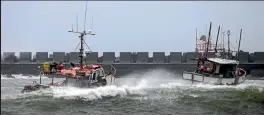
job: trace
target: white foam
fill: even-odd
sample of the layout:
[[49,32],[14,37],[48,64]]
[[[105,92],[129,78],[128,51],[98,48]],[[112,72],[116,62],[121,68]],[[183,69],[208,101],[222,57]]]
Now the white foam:
[[[137,78],[121,80],[122,85],[116,86],[110,86],[102,87],[91,89],[83,89],[71,87],[57,88],[52,88],[53,96],[53,97],[58,98],[68,98],[72,99],[77,97],[86,100],[102,99],[102,97],[114,97],[116,96],[125,97],[129,95],[134,95],[145,96],[148,94],[148,90],[154,90],[158,89],[160,90],[174,88],[178,88],[173,91],[178,90],[175,92],[181,92],[184,90],[192,89],[201,90],[201,91],[205,89],[206,90],[221,89],[230,88],[239,89],[243,89],[254,86],[252,87],[264,88],[263,81],[246,81],[245,84],[236,85],[236,86],[219,85],[203,84],[201,83],[193,85],[190,83],[184,80],[179,79],[177,80],[174,76],[174,80],[167,81],[164,83],[161,82],[165,79],[162,80],[162,78],[165,78],[160,75],[167,75],[167,77],[173,77],[169,72],[161,70],[154,70],[156,71],[151,71],[144,73],[146,74],[141,74],[144,78]],[[189,96],[198,97],[198,95],[197,95],[193,94]],[[176,93],[173,98],[177,97]],[[134,77],[137,74],[133,74]]]
[[102,99],[102,97],[112,97],[119,96],[124,97],[128,95],[129,94],[133,94],[133,93],[137,94],[137,92],[133,92],[133,91],[126,88],[113,86],[107,86],[105,87],[101,87],[93,89],[82,89],[70,87],[62,88],[52,88],[53,92],[53,97],[58,98],[73,98],[78,97],[87,100]]
[[[7,75],[2,75],[1,73],[1,79],[39,79],[39,76],[29,75],[31,76],[27,75],[17,74],[12,74],[12,76],[16,77],[14,78],[9,78],[5,76]],[[42,75],[42,79],[46,79],[49,77],[43,76]]]
[[[69,87],[52,87],[48,89],[43,90],[25,94],[21,94],[16,97],[22,98],[30,96],[50,96],[54,98],[74,99],[78,98],[84,100],[94,100],[101,99],[104,97],[114,97],[118,96],[122,97],[126,97],[130,95],[136,95],[145,99],[152,98],[148,96],[149,90],[161,90],[161,93],[164,89],[169,92],[173,92],[172,94],[168,94],[174,98],[178,98],[178,93],[186,93],[185,91],[189,89],[193,89],[202,91],[205,90],[223,89],[230,88],[241,90],[241,89],[245,89],[249,87],[256,87],[263,91],[264,87],[264,80],[246,80],[246,82],[242,84],[234,86],[220,85],[214,85],[198,83],[199,84],[191,84],[191,82],[185,81],[180,78],[176,79],[177,76],[167,71],[161,70],[154,70],[143,73],[139,74],[133,74],[127,75],[133,78],[122,79],[116,80],[120,83],[118,85],[114,85],[89,89],[84,89],[73,87],[67,86]],[[161,95],[157,94],[158,95],[152,97],[155,98],[159,99]],[[193,97],[197,97],[200,95],[193,94],[189,95]]]
[[89,100],[102,99],[102,97],[117,97],[115,96],[125,97],[129,95],[138,95],[142,96],[147,94],[146,93],[144,89],[148,88],[147,85],[147,81],[143,79],[144,80],[140,80],[137,84],[134,84],[134,86],[130,86],[126,85],[120,86],[112,85],[110,86],[100,87],[89,89],[84,89],[73,87],[52,87],[52,91],[54,99],[55,98],[64,98],[68,99],[77,98],[75,97],[80,98],[84,100]]
[[254,87],[260,89],[258,90],[262,91],[264,87],[264,81],[262,80],[246,80],[244,83],[236,85],[215,85],[211,84],[197,83],[196,84],[186,83],[183,84],[179,82],[177,83],[171,83],[159,85],[163,88],[170,88],[181,87],[183,90],[183,88],[188,89],[204,89],[208,90],[221,89],[232,89],[243,90],[250,87]]

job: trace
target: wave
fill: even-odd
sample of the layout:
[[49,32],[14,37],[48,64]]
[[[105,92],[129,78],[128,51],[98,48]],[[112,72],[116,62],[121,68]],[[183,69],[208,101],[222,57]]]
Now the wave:
[[[39,79],[39,76],[29,75],[16,74],[12,74],[13,77],[12,78],[8,77],[6,76],[8,75],[2,75],[1,73],[1,80],[10,79]],[[49,77],[43,76],[42,75],[42,79],[46,79]]]
[[[195,98],[200,96],[198,94],[193,92],[197,91],[202,92],[220,90],[227,90],[238,91],[243,92],[249,89],[257,89],[254,92],[263,94],[264,84],[264,80],[246,80],[245,83],[235,86],[219,85],[201,84],[203,83],[196,84],[192,84],[189,82],[179,79],[175,78],[175,75],[167,71],[163,70],[156,70],[154,71],[149,71],[143,74],[131,74],[123,77],[125,79],[117,79],[117,84],[109,86],[101,87],[90,89],[79,88],[67,86],[68,87],[52,87],[48,89],[38,91],[24,94],[20,94],[16,96],[11,96],[13,97],[8,96],[2,97],[1,94],[2,99],[7,99],[28,98],[38,96],[46,96],[57,99],[57,98],[70,99],[80,99],[85,101],[89,101],[93,100],[102,99],[105,97],[118,97],[122,98],[137,97],[145,97],[154,99],[166,98],[170,98],[167,96],[171,96],[171,98],[177,98],[188,95]],[[129,78],[125,77],[129,76]]]

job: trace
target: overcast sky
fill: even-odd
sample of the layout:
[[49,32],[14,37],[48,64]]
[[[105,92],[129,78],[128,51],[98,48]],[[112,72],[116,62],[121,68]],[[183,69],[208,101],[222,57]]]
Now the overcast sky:
[[[242,50],[251,52],[258,51],[264,51],[264,1],[256,2],[244,1],[230,2],[226,1],[202,2],[190,2],[176,1],[172,2],[164,1],[151,2],[143,1],[120,2],[114,1],[100,1],[96,2],[88,2],[87,21],[86,28],[91,29],[92,15],[94,19],[92,28],[96,36],[86,36],[85,40],[89,45],[93,52],[141,52],[145,51],[150,52],[160,51],[167,52],[183,52],[194,51],[195,47],[195,31],[197,27],[199,35],[208,33],[210,20],[212,23],[212,36],[214,40],[216,37],[218,25],[222,25],[222,31],[231,30],[231,41],[235,47],[238,38],[240,29],[243,29],[242,42],[241,46]],[[25,52],[30,51],[35,52],[42,51],[53,52],[57,51],[72,52],[77,47],[79,40],[77,34],[69,33],[66,31],[71,30],[73,23],[76,30],[76,13],[78,13],[79,31],[84,29],[84,21],[85,1],[77,2],[70,1],[44,2],[29,2],[25,1],[19,2],[17,1],[13,2],[1,1],[1,52]]]

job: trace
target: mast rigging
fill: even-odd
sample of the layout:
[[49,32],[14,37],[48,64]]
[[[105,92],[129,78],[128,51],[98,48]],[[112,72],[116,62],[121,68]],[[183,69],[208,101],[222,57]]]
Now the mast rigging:
[[80,37],[80,43],[79,43],[77,47],[79,46],[79,44],[81,45],[79,51],[79,56],[80,60],[79,62],[81,71],[83,68],[83,59],[84,49],[83,45],[86,44],[88,47],[90,49],[88,45],[85,43],[84,38],[85,35],[94,35],[96,34],[92,34],[92,31],[88,31],[88,34],[85,29],[86,21],[87,7],[87,2],[89,1],[86,1],[86,5],[85,12],[84,16],[85,16],[84,24],[84,28],[83,32],[79,32],[78,29],[78,15],[75,17],[77,18],[76,21],[77,25],[75,26],[77,27],[76,31],[73,31],[73,28],[72,31],[67,31],[69,32],[76,33],[80,34],[79,39]]

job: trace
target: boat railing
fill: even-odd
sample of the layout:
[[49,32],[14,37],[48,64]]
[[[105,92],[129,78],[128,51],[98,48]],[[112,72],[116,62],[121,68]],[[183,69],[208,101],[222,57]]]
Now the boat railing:
[[186,70],[183,71],[188,72],[192,72],[197,70],[199,68],[197,67],[193,68],[193,66],[192,68],[193,64],[188,64],[188,67],[184,69]]
[[185,69],[185,72],[191,72],[189,70],[191,69],[189,67]]
[[[185,72],[182,74],[189,74],[196,75],[200,76],[204,78],[205,77],[211,77],[209,76],[205,76],[207,75],[203,74],[192,72]],[[219,76],[218,76],[214,76],[214,78],[224,78]],[[227,77],[224,79],[234,79],[234,77],[227,78]]]
[[110,63],[111,69],[111,73],[113,73],[109,76],[111,76],[110,83],[109,85],[112,85],[115,81],[116,83],[116,80],[114,76],[116,73],[116,68],[111,64]]
[[112,69],[113,67],[114,71],[111,69],[113,77],[116,73],[116,69],[111,63],[110,65]]

